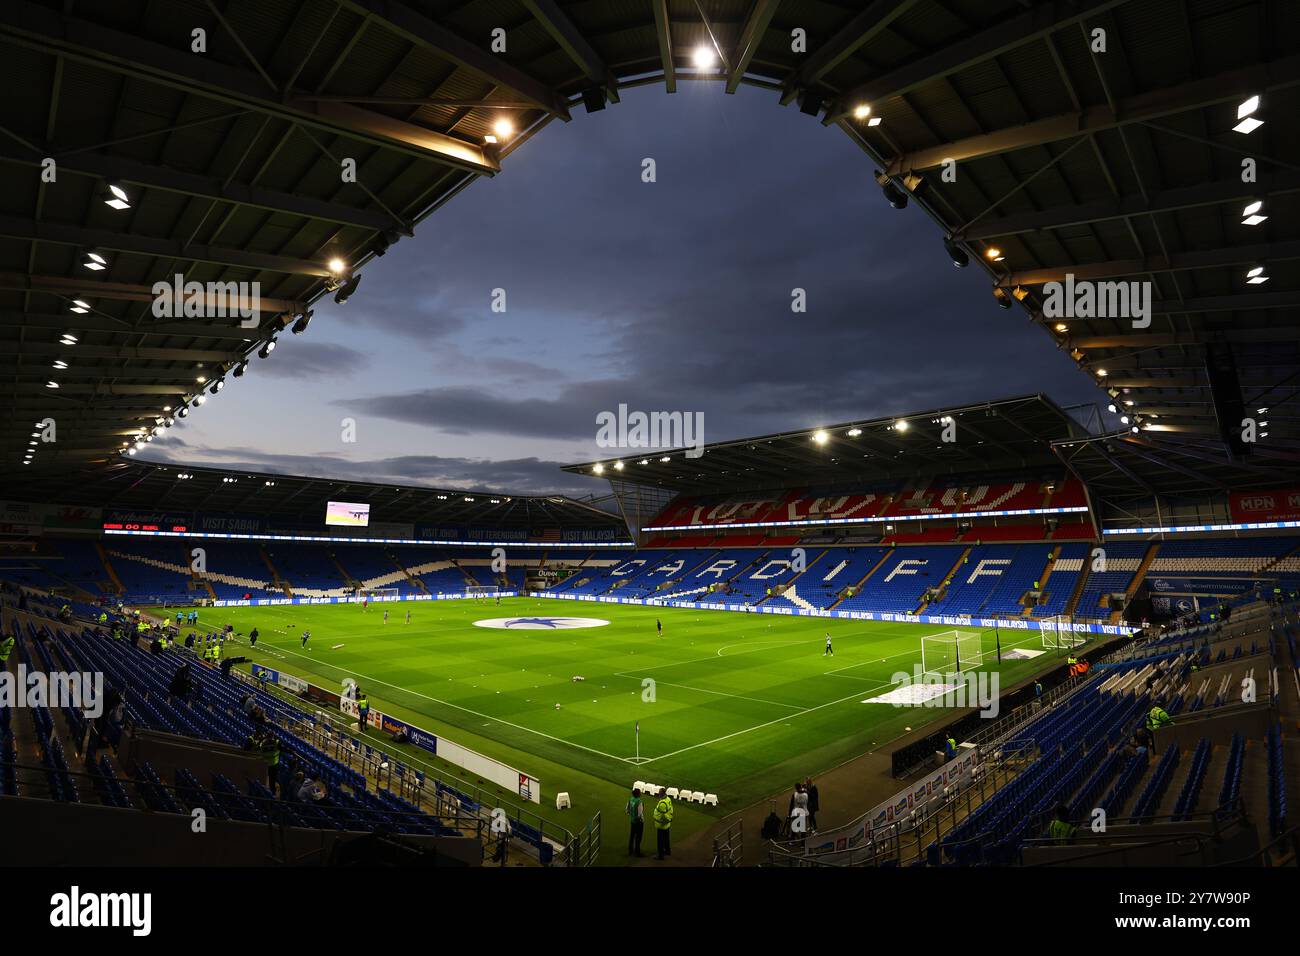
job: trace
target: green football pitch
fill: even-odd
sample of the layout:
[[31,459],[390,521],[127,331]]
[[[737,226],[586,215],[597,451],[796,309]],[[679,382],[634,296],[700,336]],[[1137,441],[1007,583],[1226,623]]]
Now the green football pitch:
[[[570,828],[596,808],[618,821],[627,790],[637,779],[717,794],[721,804],[680,829],[690,830],[865,752],[883,749],[908,730],[944,715],[944,709],[864,702],[891,689],[899,672],[910,674],[920,661],[921,637],[950,630],[942,626],[522,598],[372,603],[367,611],[354,604],[202,608],[199,631],[230,625],[244,635],[257,626],[259,642],[250,652],[245,639],[232,651],[336,691],[351,677],[367,692],[373,706],[542,779],[542,813],[555,820],[554,793],[568,790],[576,810],[561,819]],[[994,633],[981,632],[985,654],[981,671],[998,674],[1003,689],[1058,660],[1059,654],[996,663]],[[1038,631],[1001,631],[1001,650],[1041,650]],[[583,629],[547,626],[578,617],[608,622]],[[535,621],[503,628],[475,626],[490,619]],[[834,657],[825,654],[825,634],[833,639]],[[312,636],[304,649],[299,638],[305,628]]]

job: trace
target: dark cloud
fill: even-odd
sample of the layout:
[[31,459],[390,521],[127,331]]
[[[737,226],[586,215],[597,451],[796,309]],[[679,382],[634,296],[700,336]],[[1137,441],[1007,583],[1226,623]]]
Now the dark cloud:
[[[559,471],[562,463],[533,457],[499,460],[421,455],[412,455],[366,460],[353,460],[330,454],[299,455],[274,453],[248,447],[216,448],[188,445],[174,438],[164,443],[154,443],[141,459],[157,463],[199,465],[278,474],[436,487],[520,494],[561,494],[577,498],[605,492],[604,485]],[[172,446],[184,451],[181,455],[172,454]]]
[[[445,476],[505,490],[517,479],[539,489],[560,488],[568,479],[548,462],[558,441],[593,445],[597,414],[625,404],[632,410],[703,412],[710,442],[1043,391],[1065,404],[1100,399],[1098,390],[1019,309],[998,310],[981,268],[952,269],[936,226],[915,204],[899,212],[884,202],[868,160],[846,137],[779,103],[772,93],[744,88],[732,97],[704,84],[691,84],[672,98],[655,89],[630,89],[620,105],[549,127],[508,159],[502,174],[466,190],[381,259],[367,264],[359,292],[344,306],[323,303],[311,330],[265,367],[288,388],[321,383],[347,413],[464,436],[509,436],[501,462],[419,456],[358,462],[304,455],[282,467],[359,477],[358,468],[402,480],[442,481]],[[494,314],[490,298],[497,287],[507,291],[508,310]],[[657,181],[641,182],[642,160],[655,159]],[[790,310],[795,287],[806,291],[807,311]],[[248,441],[237,426],[226,432],[237,447]],[[362,373],[337,384],[339,366]]]

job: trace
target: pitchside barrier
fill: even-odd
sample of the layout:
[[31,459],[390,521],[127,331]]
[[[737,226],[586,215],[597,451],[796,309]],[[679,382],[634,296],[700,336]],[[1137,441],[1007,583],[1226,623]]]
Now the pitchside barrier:
[[[526,593],[530,597],[666,607],[676,607],[699,610],[721,610],[751,613],[905,623],[941,624],[958,627],[1000,628],[1010,630],[1040,630],[1041,621],[1021,618],[980,618],[962,615],[952,616],[918,615],[865,611],[812,610],[793,607],[755,607],[708,603],[698,603],[593,595],[554,594],[541,591]],[[1127,635],[1139,631],[1139,627],[1081,622],[1074,622],[1068,625],[1068,629],[1076,632],[1117,636]]]
[[860,862],[863,855],[873,855],[877,844],[887,835],[895,839],[901,832],[922,820],[936,808],[944,805],[967,787],[980,773],[981,761],[978,749],[969,748],[934,771],[847,824],[830,830],[820,830],[792,843],[781,844],[781,849],[787,854],[818,858],[822,862],[849,865]]
[[[391,735],[404,732],[409,743],[516,794],[522,799],[535,803],[541,803],[541,781],[535,777],[411,724],[372,708],[368,713],[367,726],[374,731]],[[258,681],[264,680],[299,696],[332,698],[337,700],[340,712],[355,720],[360,718],[355,700],[322,689],[280,670],[254,664],[252,668],[253,677]]]
[[[399,596],[376,596],[368,597],[348,596],[338,597],[290,598],[218,600],[210,602],[211,607],[220,607],[273,606],[286,605],[315,605],[394,602],[409,601],[427,601],[476,598],[482,598],[483,594],[479,592],[446,593]],[[495,596],[506,597],[520,597],[520,591],[507,591],[493,592]]]

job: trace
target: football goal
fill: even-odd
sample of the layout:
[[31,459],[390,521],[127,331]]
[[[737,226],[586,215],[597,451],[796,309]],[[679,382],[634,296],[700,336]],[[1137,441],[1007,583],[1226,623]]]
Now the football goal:
[[1076,632],[1072,627],[1072,621],[1068,615],[1060,615],[1043,619],[1040,625],[1040,631],[1042,647],[1048,650],[1057,650],[1073,648],[1083,645],[1087,642],[1086,632]]
[[952,630],[921,637],[922,672],[944,675],[965,672],[981,666],[983,655],[983,640],[981,632]]
[[496,585],[466,585],[464,591],[467,597],[483,600],[488,600],[496,597],[500,592],[500,587]]
[[400,589],[393,587],[367,588],[362,588],[356,589],[355,596],[359,598],[365,598],[371,600],[395,600],[400,598]]

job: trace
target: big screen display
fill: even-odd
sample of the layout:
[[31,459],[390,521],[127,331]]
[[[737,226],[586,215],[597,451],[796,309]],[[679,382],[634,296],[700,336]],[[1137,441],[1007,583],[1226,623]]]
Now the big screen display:
[[367,527],[369,522],[369,503],[354,503],[329,501],[327,505],[326,520],[326,526]]

